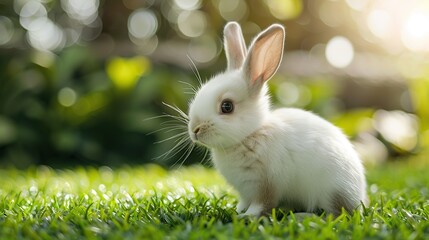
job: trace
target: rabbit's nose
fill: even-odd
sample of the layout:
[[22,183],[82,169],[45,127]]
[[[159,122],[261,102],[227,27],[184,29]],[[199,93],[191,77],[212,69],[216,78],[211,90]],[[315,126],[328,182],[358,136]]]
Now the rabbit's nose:
[[201,129],[199,126],[197,127],[193,130],[195,140],[198,140],[198,133],[199,133]]
[[200,131],[200,127],[196,127],[193,131],[196,136]]

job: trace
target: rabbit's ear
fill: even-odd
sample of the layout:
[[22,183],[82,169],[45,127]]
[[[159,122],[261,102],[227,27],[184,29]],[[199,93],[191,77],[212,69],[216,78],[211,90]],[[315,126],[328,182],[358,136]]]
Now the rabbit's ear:
[[242,65],[244,61],[247,51],[244,39],[242,33],[241,29],[238,23],[234,22],[229,22],[224,29],[224,46],[228,64],[227,69],[230,70],[239,69]]
[[243,68],[247,80],[251,89],[257,88],[258,89],[275,74],[281,62],[284,48],[285,31],[282,25],[274,24],[268,28],[257,36],[250,47]]

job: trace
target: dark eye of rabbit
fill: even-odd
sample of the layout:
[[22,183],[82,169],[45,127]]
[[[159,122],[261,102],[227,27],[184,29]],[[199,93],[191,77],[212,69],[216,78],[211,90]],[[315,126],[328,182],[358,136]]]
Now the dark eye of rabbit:
[[221,107],[221,111],[222,113],[227,114],[232,113],[234,109],[234,105],[233,105],[232,101],[228,100],[224,100],[223,102],[222,100]]

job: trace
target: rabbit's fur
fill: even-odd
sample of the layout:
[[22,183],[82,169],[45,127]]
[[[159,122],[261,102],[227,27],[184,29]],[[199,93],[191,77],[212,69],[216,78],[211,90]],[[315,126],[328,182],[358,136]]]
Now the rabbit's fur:
[[[366,184],[363,165],[352,145],[344,134],[334,125],[312,113],[303,110],[291,108],[283,108],[271,111],[266,83],[275,73],[281,62],[284,45],[285,32],[281,25],[274,24],[257,36],[247,51],[240,27],[236,22],[230,22],[224,28],[224,42],[228,64],[227,71],[214,77],[201,87],[190,104],[188,132],[193,141],[206,146],[211,150],[214,166],[238,192],[241,196],[236,212],[258,216],[267,213],[273,208],[280,206],[297,211],[313,212],[322,209],[331,214],[339,215],[343,208],[350,213],[363,202],[367,203]],[[225,113],[228,109],[228,104],[233,104],[233,111]]]

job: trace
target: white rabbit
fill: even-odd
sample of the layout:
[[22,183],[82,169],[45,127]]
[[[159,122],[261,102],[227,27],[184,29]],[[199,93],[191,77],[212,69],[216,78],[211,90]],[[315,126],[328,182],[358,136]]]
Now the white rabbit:
[[257,216],[269,213],[274,207],[284,207],[289,210],[313,212],[323,209],[327,214],[340,215],[343,208],[350,213],[362,203],[367,203],[366,182],[362,163],[346,136],[335,126],[312,113],[302,110],[290,108],[283,108],[271,111],[266,83],[276,72],[281,62],[284,45],[285,31],[281,25],[274,24],[261,33],[255,38],[247,51],[240,27],[236,22],[229,22],[224,29],[224,43],[228,64],[226,71],[214,77],[201,87],[190,104],[189,115],[188,132],[192,141],[210,148],[214,166],[238,192],[241,197],[236,212]]

